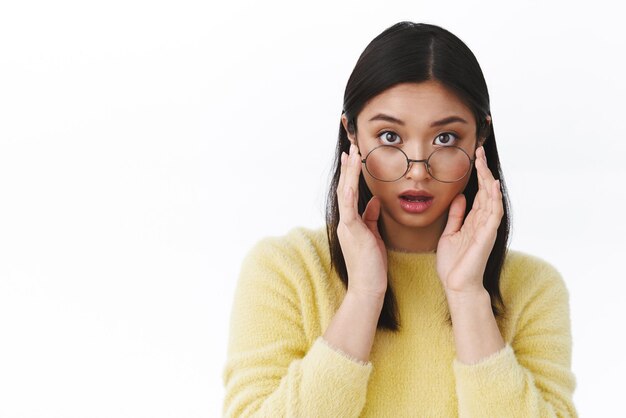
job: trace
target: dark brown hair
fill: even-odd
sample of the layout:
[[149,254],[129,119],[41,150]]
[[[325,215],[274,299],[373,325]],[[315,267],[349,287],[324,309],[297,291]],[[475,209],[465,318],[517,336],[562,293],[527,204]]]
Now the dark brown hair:
[[[404,21],[391,26],[371,41],[360,56],[349,79],[345,90],[342,114],[346,116],[350,133],[356,133],[356,119],[367,102],[375,96],[396,84],[409,82],[438,81],[455,93],[472,111],[475,117],[477,138],[485,138],[484,146],[489,168],[496,179],[500,180],[503,198],[504,214],[498,229],[495,244],[488,259],[482,283],[490,295],[493,313],[496,318],[502,317],[505,309],[499,287],[500,274],[507,251],[511,220],[509,199],[499,160],[492,123],[486,123],[486,117],[491,116],[488,89],[481,69],[473,53],[459,38],[439,26]],[[349,151],[350,141],[341,122],[334,160],[334,170],[326,202],[326,227],[331,257],[331,264],[347,289],[348,277],[345,261],[337,235],[337,227],[339,223],[339,212],[336,192],[340,175],[341,153]],[[393,289],[388,285],[377,328],[398,331],[400,326]],[[476,170],[474,166],[464,193],[467,202],[465,217],[470,212],[478,187]],[[372,195],[361,173],[358,191],[358,211],[361,216]],[[382,223],[379,218],[379,227],[382,231]],[[452,321],[448,314],[448,325]]]

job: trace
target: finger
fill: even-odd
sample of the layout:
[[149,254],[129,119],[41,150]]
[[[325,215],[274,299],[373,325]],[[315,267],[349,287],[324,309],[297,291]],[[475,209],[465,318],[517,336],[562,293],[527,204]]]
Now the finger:
[[471,208],[470,214],[473,215],[472,218],[476,217],[478,212],[485,208],[484,194],[484,187],[479,167],[480,161],[479,153],[477,152],[476,156],[475,167],[476,167],[477,189],[473,199],[472,210]]
[[504,214],[503,202],[501,188],[500,184],[500,180],[496,180],[494,183],[493,193],[494,197],[491,203],[492,210],[489,218],[487,222],[488,227],[495,230],[499,227],[502,218]]
[[343,189],[344,182],[345,178],[346,165],[347,159],[347,155],[346,153],[342,151],[340,159],[340,173],[338,185],[337,189],[337,193],[340,195]]
[[442,235],[447,235],[456,233],[460,230],[463,223],[466,205],[467,204],[465,196],[461,193],[454,198],[450,206],[449,210],[447,223],[445,228]]
[[350,144],[350,153],[345,159],[345,160],[342,185],[338,195],[339,203],[339,219],[347,225],[350,225],[359,218],[358,213],[358,205],[357,201],[358,195],[358,179],[360,165],[357,161],[358,154],[356,152],[356,146]]
[[[489,186],[488,175],[491,174],[487,164],[486,157],[484,150],[484,146],[479,148],[479,157],[477,161],[477,169],[479,180],[479,188],[483,191],[487,198],[490,198],[491,190]],[[484,198],[481,204],[484,202],[486,204],[487,203]],[[480,206],[485,207],[485,205]]]
[[353,226],[354,221],[358,219],[358,212],[355,207],[354,203],[355,199],[355,192],[350,186],[346,185],[340,197],[341,204],[339,205],[340,209],[340,222],[342,222],[349,226]]
[[503,207],[502,194],[500,190],[500,184],[499,180],[495,180],[492,184],[492,197],[489,202],[489,207],[487,211],[485,211],[484,217],[482,220],[481,225],[484,225],[486,227],[486,231],[491,231],[488,233],[495,233],[501,221],[504,211]]
[[[474,204],[470,213],[472,224],[477,229],[487,221],[491,212],[491,192],[486,179],[486,174],[489,170],[487,165],[484,151],[484,147],[480,146],[476,152],[476,166],[478,183],[479,189],[474,200]],[[470,216],[468,215],[466,223],[470,220]]]
[[474,163],[477,175],[477,177],[479,188],[482,186],[482,178],[480,174],[481,174],[482,167],[480,165],[482,158],[482,152],[481,154],[482,147],[480,147],[476,149],[475,155],[475,159]]
[[337,191],[338,205],[340,221],[349,224],[356,218],[356,211],[353,204],[354,198],[354,194],[347,182],[350,161],[347,154],[342,153],[342,162],[339,185]]
[[481,174],[482,167],[481,164],[481,151],[482,147],[476,148],[474,166],[475,166],[477,182],[477,190],[472,207],[472,208],[477,210],[481,208],[481,203],[484,205],[484,202],[481,202],[482,198],[483,194],[483,190],[484,186],[483,181]]
[[[345,184],[352,188],[355,192],[356,197],[358,197],[358,187],[361,164],[357,150],[357,147],[353,144],[351,144],[349,152],[349,159],[347,167],[346,183]],[[356,202],[356,198],[354,203],[356,208],[357,200]]]
[[493,193],[496,187],[499,192],[500,188],[500,183],[496,186],[495,184],[497,180],[495,178],[492,172],[489,168],[487,163],[486,156],[484,152],[484,147],[483,152],[484,168],[486,169],[482,172],[484,173],[483,177],[483,181],[489,193],[490,198],[497,197],[497,193]]
[[[342,194],[344,194],[345,203],[344,210],[348,211],[346,214],[347,218],[345,219],[352,221],[358,218],[358,185],[360,170],[360,163],[355,145],[351,144],[347,159],[345,176]],[[348,193],[350,193],[349,198]]]
[[381,206],[380,198],[373,196],[367,204],[363,214],[362,218],[364,222],[370,231],[377,237],[382,239],[379,232],[377,222],[379,218]]

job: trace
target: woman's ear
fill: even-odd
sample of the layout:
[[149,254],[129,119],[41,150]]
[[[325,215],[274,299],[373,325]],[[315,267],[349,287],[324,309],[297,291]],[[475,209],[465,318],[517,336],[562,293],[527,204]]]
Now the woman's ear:
[[341,117],[342,124],[347,134],[348,138],[351,143],[356,145],[356,142],[354,133],[351,133],[349,129],[348,128],[348,122],[347,118],[344,113]]

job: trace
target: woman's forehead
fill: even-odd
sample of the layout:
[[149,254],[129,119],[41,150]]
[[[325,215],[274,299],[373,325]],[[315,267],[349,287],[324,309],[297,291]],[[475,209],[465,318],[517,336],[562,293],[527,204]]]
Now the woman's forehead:
[[[453,116],[456,116],[469,122],[473,122],[473,113],[459,97],[439,82],[428,81],[420,83],[404,83],[391,87],[368,101],[360,113],[359,122],[370,124],[384,122],[401,124],[426,124]],[[390,118],[380,117],[381,114]]]

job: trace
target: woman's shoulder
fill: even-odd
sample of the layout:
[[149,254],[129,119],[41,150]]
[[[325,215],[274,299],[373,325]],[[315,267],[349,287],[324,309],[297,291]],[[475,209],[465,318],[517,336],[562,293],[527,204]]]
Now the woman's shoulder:
[[523,251],[511,249],[508,249],[506,254],[504,266],[508,268],[521,268],[556,269],[553,265],[545,259],[539,256]]
[[559,270],[552,264],[543,258],[529,253],[517,250],[508,250],[503,266],[501,275],[500,286],[503,297],[507,295],[515,295],[516,299],[524,295],[531,297],[536,294],[547,291],[554,291],[567,294],[567,289],[563,278]]
[[326,226],[316,228],[298,227],[293,228],[286,233],[282,235],[267,236],[259,240],[248,253],[246,259],[263,259],[269,262],[278,263],[298,264],[319,263],[325,264],[329,262],[329,247],[326,232]]

